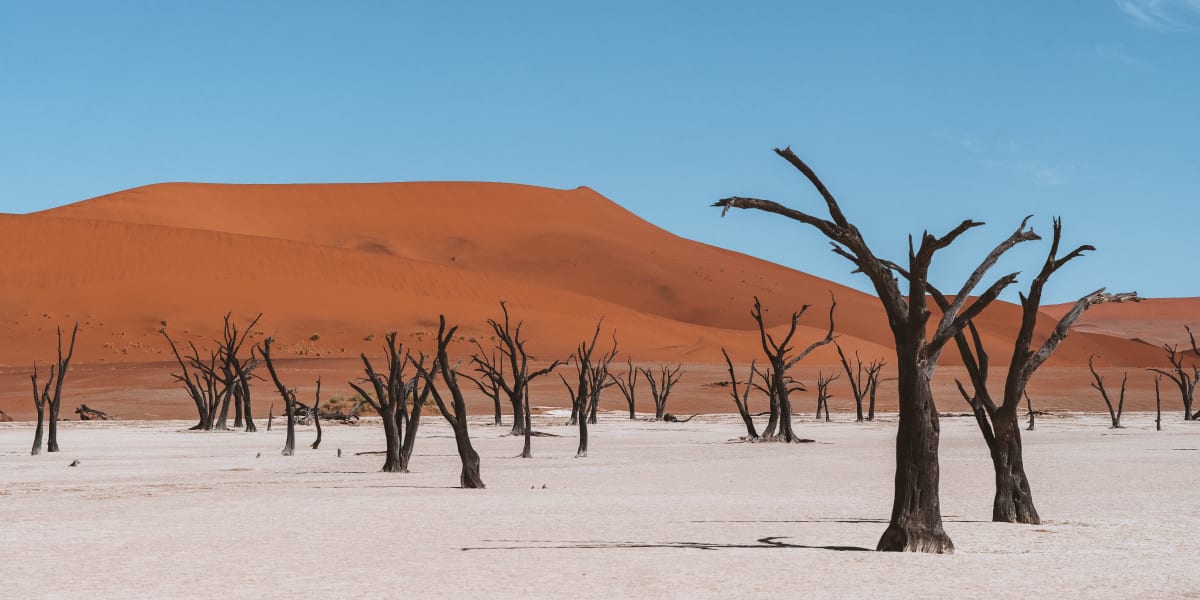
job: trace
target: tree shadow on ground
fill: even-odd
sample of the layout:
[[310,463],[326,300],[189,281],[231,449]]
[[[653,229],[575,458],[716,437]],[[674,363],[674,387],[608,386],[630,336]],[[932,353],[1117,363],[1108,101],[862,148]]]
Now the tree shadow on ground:
[[683,549],[706,550],[739,549],[797,549],[866,552],[873,551],[867,548],[854,546],[829,546],[796,544],[780,541],[787,538],[780,536],[770,536],[758,539],[755,543],[738,544],[734,543],[674,542],[623,542],[601,541],[554,541],[536,540],[524,541],[502,540],[484,540],[488,542],[522,544],[509,546],[467,547],[459,548],[463,551],[488,550],[578,549]]

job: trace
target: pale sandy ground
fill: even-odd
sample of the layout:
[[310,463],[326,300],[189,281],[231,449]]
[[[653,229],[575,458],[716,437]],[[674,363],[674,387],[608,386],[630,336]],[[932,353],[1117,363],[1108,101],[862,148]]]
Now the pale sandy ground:
[[1200,598],[1200,569],[1196,569],[1199,424],[1186,424],[1173,412],[1164,432],[1153,431],[1153,415],[1127,414],[1127,429],[1109,430],[1106,416],[1078,414],[1044,418],[1026,438],[1026,456],[1044,526],[990,524],[991,482],[990,460],[971,419],[943,419],[942,504],[957,553],[947,556],[871,553],[890,511],[894,417],[873,424],[800,422],[797,430],[819,443],[795,445],[729,443],[742,432],[735,416],[703,417],[685,425],[629,421],[608,414],[593,431],[590,457],[574,459],[575,433],[556,417],[541,416],[543,428],[565,437],[534,439],[536,459],[515,459],[521,442],[479,422],[472,429],[488,490],[457,490],[458,465],[448,427],[431,417],[422,428],[411,474],[378,474],[381,457],[353,453],[382,448],[379,424],[327,427],[321,450],[311,451],[312,430],[302,427],[296,457],[280,457],[283,428],[257,434],[184,432],[185,422],[68,423],[60,430],[62,453],[28,457],[29,424],[0,424],[0,596],[7,598],[132,597],[510,597],[1181,597]]

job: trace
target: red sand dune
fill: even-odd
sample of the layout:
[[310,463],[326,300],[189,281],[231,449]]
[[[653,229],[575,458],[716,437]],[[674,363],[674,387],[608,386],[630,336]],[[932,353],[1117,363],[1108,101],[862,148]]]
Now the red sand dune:
[[[55,326],[81,322],[75,393],[109,403],[109,411],[129,417],[189,416],[189,403],[170,383],[170,357],[159,330],[205,345],[219,333],[221,315],[232,310],[239,323],[264,312],[255,339],[275,335],[282,353],[302,359],[288,364],[298,384],[321,372],[331,381],[353,377],[358,352],[375,352],[384,331],[398,330],[403,341],[428,349],[440,313],[461,327],[457,355],[469,357],[471,337],[487,342],[486,318],[498,316],[498,300],[506,299],[515,318],[525,320],[530,350],[542,359],[564,356],[604,318],[606,339],[615,327],[622,352],[642,363],[686,361],[697,374],[681,391],[679,411],[728,409],[720,393],[700,386],[722,379],[720,347],[747,363],[759,354],[757,333],[748,312],[755,294],[763,300],[769,325],[779,328],[793,309],[812,303],[797,338],[801,346],[824,335],[831,291],[837,296],[836,326],[842,345],[869,358],[890,355],[890,334],[875,297],[752,257],[679,238],[640,219],[591,189],[560,190],[490,183],[397,183],[385,184],[245,185],[165,184],[142,187],[31,215],[0,215],[3,293],[0,304],[0,409],[20,419],[29,416],[28,365],[53,358]],[[1134,340],[1141,313],[1124,305],[1096,309],[1047,366],[1077,368],[1094,352],[1105,367],[1139,368],[1162,362],[1159,350]],[[1015,326],[1018,307],[998,304],[978,323],[999,364],[1007,360],[1006,340]],[[1140,304],[1180,318],[1195,306],[1171,300]],[[831,368],[837,355],[828,347],[814,354],[804,368]],[[1123,318],[1119,330],[1100,326],[1109,310]],[[953,351],[946,351],[945,364],[957,363]],[[265,386],[257,400],[270,401]]]

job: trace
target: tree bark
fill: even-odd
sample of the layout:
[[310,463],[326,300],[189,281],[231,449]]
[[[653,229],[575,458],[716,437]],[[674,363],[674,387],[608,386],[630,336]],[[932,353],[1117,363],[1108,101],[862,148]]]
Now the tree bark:
[[990,442],[990,448],[995,474],[995,493],[993,507],[993,521],[1000,522],[1032,524],[1041,524],[1040,518],[1033,501],[1030,484],[1023,465],[1022,443],[1018,416],[1015,410],[1008,410],[1002,406],[996,413],[992,420],[994,438]]
[[[914,364],[912,369],[900,369],[899,388],[901,397],[899,426],[896,441],[896,466],[893,508],[889,525],[877,545],[877,551],[903,551],[937,553],[953,553],[953,544],[943,528],[939,500],[939,483],[940,471],[938,457],[940,426],[928,380],[918,376],[919,371]],[[914,361],[915,357],[909,356],[907,360]]]

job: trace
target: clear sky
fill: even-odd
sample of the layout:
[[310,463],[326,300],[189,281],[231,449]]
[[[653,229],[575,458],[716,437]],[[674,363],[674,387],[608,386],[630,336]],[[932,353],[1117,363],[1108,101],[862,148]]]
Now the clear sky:
[[[682,236],[741,251],[861,288],[866,286],[814,231],[769,215],[734,213],[721,220],[710,202],[727,195],[759,195],[820,214],[824,207],[798,174],[770,150],[788,144],[817,169],[880,254],[902,259],[908,233],[943,232],[966,217],[988,222],[942,256],[934,280],[949,289],[1028,213],[1042,232],[1055,214],[1064,217],[1066,244],[1093,243],[1099,251],[1066,267],[1047,290],[1051,301],[1068,301],[1102,286],[1152,296],[1200,296],[1194,268],[1200,197],[1200,0],[717,2],[455,2],[266,2],[113,2],[0,2],[0,212],[29,212],[152,182],[350,182],[428,180],[506,181],[565,188],[588,185],[655,224]],[[1012,255],[1006,270],[1036,271],[1044,245]]]

